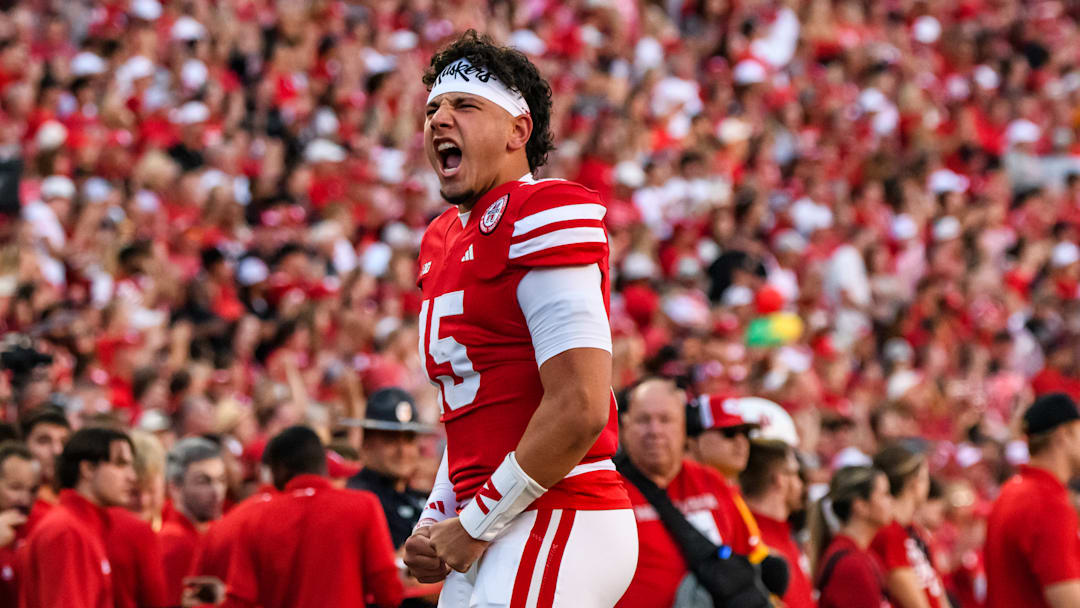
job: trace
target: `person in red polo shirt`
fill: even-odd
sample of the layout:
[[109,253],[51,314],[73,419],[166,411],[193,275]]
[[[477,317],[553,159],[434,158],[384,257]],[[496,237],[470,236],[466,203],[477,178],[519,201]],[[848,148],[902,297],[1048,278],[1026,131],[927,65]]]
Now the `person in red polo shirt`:
[[372,493],[334,488],[327,478],[326,454],[319,438],[309,427],[295,426],[282,431],[267,444],[262,460],[270,467],[275,485],[282,492],[252,512],[241,530],[227,581],[229,599],[241,606],[257,605],[263,608],[293,608],[376,605],[382,607],[395,607],[403,600],[404,590],[396,565],[387,522],[377,499]]
[[87,428],[74,433],[64,449],[57,464],[57,477],[60,489],[59,502],[32,531],[20,558],[22,582],[19,591],[21,608],[115,608],[112,569],[105,548],[105,533],[109,520],[108,507],[126,504],[135,482],[132,443],[126,434],[110,428]]
[[1080,605],[1080,524],[1064,483],[1080,474],[1080,412],[1071,398],[1061,392],[1040,396],[1024,414],[1023,424],[1030,452],[1030,462],[1005,484],[993,506],[988,520],[984,559],[988,583],[987,604],[989,608],[1074,608]]
[[0,444],[0,606],[13,607],[18,605],[16,566],[16,552],[25,541],[27,531],[27,518],[34,500],[34,492],[38,483],[38,476],[31,453],[25,446],[20,443],[10,441]]
[[166,475],[173,508],[166,511],[159,535],[162,547],[167,597],[174,606],[181,601],[184,578],[191,574],[200,539],[211,523],[221,517],[227,487],[225,466],[220,447],[210,440],[200,437],[189,437],[178,442],[167,454]]

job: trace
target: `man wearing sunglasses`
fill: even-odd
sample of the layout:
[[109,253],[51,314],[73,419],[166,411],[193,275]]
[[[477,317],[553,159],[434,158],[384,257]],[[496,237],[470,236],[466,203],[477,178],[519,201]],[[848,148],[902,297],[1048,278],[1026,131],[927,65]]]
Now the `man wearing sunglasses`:
[[758,563],[768,554],[768,549],[761,540],[759,528],[739,489],[738,476],[746,468],[750,452],[749,432],[760,425],[744,421],[738,408],[738,400],[715,396],[703,395],[688,405],[687,419],[688,445],[691,456],[699,462],[714,469],[722,475],[727,483],[720,500],[720,505],[732,527],[731,534],[725,539],[735,552],[749,557],[751,562]]

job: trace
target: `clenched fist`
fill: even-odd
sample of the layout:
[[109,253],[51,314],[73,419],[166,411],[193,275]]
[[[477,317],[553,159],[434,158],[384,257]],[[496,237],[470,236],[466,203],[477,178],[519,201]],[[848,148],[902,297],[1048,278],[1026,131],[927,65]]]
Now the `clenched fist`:
[[429,532],[430,544],[437,556],[448,566],[459,572],[466,572],[482,555],[489,543],[475,539],[468,534],[460,523],[459,519],[455,517],[432,525]]
[[403,560],[412,576],[422,583],[436,583],[442,581],[449,574],[450,569],[447,565],[438,555],[431,543],[429,535],[431,526],[423,526],[416,529],[404,544],[404,553]]

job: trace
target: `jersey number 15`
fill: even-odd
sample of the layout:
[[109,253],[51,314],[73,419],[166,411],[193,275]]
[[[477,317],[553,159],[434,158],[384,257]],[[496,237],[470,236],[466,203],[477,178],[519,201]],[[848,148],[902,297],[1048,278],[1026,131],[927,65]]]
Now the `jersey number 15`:
[[[480,382],[480,374],[476,372],[468,355],[466,347],[451,336],[440,337],[440,321],[445,317],[464,314],[464,290],[459,290],[438,296],[431,300],[423,300],[420,313],[419,336],[419,348],[421,360],[425,361],[425,351],[438,366],[449,362],[454,375],[439,375],[436,379],[441,386],[442,400],[451,410],[470,405],[476,397]],[[425,333],[430,313],[430,337]],[[454,376],[461,379],[459,383]]]

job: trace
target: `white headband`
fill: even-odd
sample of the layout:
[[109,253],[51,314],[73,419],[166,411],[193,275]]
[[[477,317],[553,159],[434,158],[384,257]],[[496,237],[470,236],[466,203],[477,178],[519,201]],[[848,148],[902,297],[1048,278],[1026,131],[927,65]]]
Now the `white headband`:
[[511,89],[496,78],[494,74],[485,68],[473,66],[467,59],[463,58],[455,61],[444,68],[437,78],[430,92],[427,102],[430,103],[440,95],[451,92],[472,94],[486,99],[498,105],[515,117],[530,113],[529,106],[521,94]]

